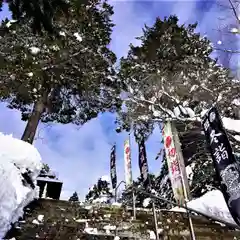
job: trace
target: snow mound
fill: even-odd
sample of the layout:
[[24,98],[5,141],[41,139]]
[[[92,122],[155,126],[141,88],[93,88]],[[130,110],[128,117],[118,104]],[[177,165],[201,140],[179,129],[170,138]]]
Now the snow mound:
[[34,146],[18,139],[13,138],[11,135],[5,135],[0,132],[0,239],[3,238],[6,233],[10,228],[12,223],[16,222],[23,213],[23,208],[38,196],[38,187],[32,188],[28,182],[24,181],[23,174],[27,174],[31,180],[34,185],[36,183],[36,179],[39,174],[42,167],[41,158],[39,153]]
[[240,133],[240,120],[237,120],[229,118],[224,117],[222,118],[223,124],[224,126],[227,130],[236,132]]
[[[192,209],[219,220],[223,220],[234,225],[236,225],[236,224],[231,215],[228,208],[224,198],[222,192],[218,190],[213,190],[208,192],[199,198],[192,200],[187,203],[187,206]],[[171,209],[171,211],[182,212],[187,211],[183,208],[177,207],[175,207]]]
[[236,225],[236,224],[231,215],[228,208],[224,198],[222,192],[218,190],[213,190],[208,192],[201,197],[191,201],[187,203],[188,207],[211,216],[220,220],[223,220],[229,223]]

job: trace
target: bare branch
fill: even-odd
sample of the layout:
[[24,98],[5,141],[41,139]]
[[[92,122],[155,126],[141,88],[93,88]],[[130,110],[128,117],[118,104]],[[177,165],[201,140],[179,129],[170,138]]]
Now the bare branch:
[[238,23],[240,24],[240,20],[238,16],[237,11],[232,1],[233,0],[228,0],[230,4],[233,11],[235,17]]
[[229,53],[238,54],[240,53],[240,50],[233,50],[225,49],[217,48],[213,48],[216,50],[225,52]]

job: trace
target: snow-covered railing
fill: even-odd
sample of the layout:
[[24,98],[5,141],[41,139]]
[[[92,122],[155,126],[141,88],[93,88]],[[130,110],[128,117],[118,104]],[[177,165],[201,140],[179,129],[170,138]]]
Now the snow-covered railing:
[[[154,199],[158,199],[158,200],[166,202],[172,205],[173,206],[179,207],[181,209],[187,210],[190,212],[195,213],[202,216],[219,223],[221,223],[229,227],[234,228],[240,230],[240,226],[239,226],[235,223],[231,221],[229,221],[215,217],[214,216],[203,212],[198,210],[188,206],[190,205],[191,207],[191,202],[188,202],[187,206],[183,206],[171,201],[156,195],[149,193],[138,188],[133,187],[135,191],[143,194],[150,197],[150,198]],[[192,206],[194,207],[193,203]]]

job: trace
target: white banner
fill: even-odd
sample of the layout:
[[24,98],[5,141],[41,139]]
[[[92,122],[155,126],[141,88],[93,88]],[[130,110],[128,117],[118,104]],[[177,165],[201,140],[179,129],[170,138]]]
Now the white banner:
[[[175,199],[180,204],[184,204],[185,199],[189,199],[189,188],[184,161],[182,155],[180,144],[176,130],[172,123],[168,120],[164,125],[163,138],[164,136],[164,144],[167,162],[168,163],[169,175]],[[184,186],[186,191],[184,194]]]
[[125,177],[126,187],[130,186],[132,183],[132,174],[131,161],[131,157],[130,142],[128,138],[126,141],[125,139],[124,146],[124,157],[125,173]]

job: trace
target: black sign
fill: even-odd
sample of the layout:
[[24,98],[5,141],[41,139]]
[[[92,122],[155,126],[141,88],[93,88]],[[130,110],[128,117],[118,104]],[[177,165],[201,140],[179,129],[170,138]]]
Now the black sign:
[[221,189],[222,192],[230,212],[233,218],[238,225],[240,225],[240,174],[239,165],[236,161],[229,141],[219,114],[217,108],[213,106],[206,114],[203,119],[202,124],[206,137],[207,141],[213,160],[215,168]]
[[148,169],[147,158],[145,145],[144,140],[141,140],[140,144],[139,142],[139,165],[141,176],[142,181],[145,187],[146,186],[147,186],[149,182],[148,173]]
[[115,144],[112,148],[110,156],[110,173],[112,184],[113,189],[115,189],[117,184],[117,180],[116,167],[116,147]]

